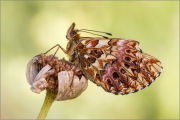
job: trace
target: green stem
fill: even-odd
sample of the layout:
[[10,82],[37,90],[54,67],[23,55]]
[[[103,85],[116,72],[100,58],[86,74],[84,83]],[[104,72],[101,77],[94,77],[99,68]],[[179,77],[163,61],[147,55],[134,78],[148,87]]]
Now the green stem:
[[54,99],[55,99],[56,96],[57,95],[47,90],[45,99],[42,107],[38,117],[37,119],[40,120],[44,120],[45,119],[50,108],[52,104]]

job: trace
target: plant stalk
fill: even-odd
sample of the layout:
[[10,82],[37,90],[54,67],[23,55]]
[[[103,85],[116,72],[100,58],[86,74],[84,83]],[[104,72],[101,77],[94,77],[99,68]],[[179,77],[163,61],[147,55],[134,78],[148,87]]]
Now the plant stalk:
[[37,120],[44,120],[45,119],[52,104],[54,99],[55,99],[56,95],[56,94],[51,92],[47,90],[45,99],[42,107],[38,117]]

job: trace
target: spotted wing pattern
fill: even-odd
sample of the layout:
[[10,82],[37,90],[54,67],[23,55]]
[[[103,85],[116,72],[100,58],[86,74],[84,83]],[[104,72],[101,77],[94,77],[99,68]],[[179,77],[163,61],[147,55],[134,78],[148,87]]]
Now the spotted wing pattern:
[[109,39],[101,38],[83,38],[83,37],[78,40],[80,41],[76,48],[78,51],[78,61],[79,65],[84,72],[87,77],[93,82],[102,87],[105,91],[114,93],[115,94],[126,94],[136,92],[148,86],[161,74],[162,68],[161,62],[155,58],[145,53],[143,53],[139,46],[139,42],[132,40],[125,40],[117,38],[107,38]]
[[[108,38],[104,36],[102,37],[82,37],[78,34],[81,32],[85,32],[90,33],[91,31],[98,32],[98,31],[83,29],[75,29],[75,23],[73,23],[68,30],[66,37],[69,41],[65,50],[61,48],[68,56],[70,62],[76,65],[82,69],[86,77],[99,86],[101,86],[105,91],[110,92],[116,94],[122,94],[122,95],[136,92],[150,85],[161,73],[163,68],[160,61],[153,57],[143,52],[142,51],[139,46],[139,42],[133,40],[129,40],[117,38]],[[107,34],[110,35],[110,33],[105,33]],[[104,33],[106,32],[102,32],[100,33]]]

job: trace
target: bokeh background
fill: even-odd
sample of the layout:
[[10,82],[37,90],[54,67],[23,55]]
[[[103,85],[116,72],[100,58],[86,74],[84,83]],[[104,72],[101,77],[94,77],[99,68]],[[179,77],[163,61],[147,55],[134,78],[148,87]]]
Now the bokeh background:
[[[72,1],[41,1],[37,2],[23,1],[6,1],[2,1],[1,4],[1,119],[34,119],[37,117],[43,103],[45,92],[38,94],[32,93],[30,90],[30,86],[26,81],[25,72],[28,61],[34,56],[44,52],[56,44],[59,44],[65,48],[67,43],[66,37],[66,31],[73,21],[77,24],[76,28],[83,28],[111,32],[114,37],[133,39],[139,41],[143,51],[158,58],[162,63],[164,68],[160,77],[149,87],[137,93],[122,96],[122,95],[117,96],[106,92],[101,88],[89,81],[88,89],[80,96],[73,100],[54,102],[47,116],[47,119],[179,119],[179,10],[178,1],[108,1],[91,1],[87,2],[79,1],[74,2]],[[61,58],[67,56],[60,50],[57,55]]]

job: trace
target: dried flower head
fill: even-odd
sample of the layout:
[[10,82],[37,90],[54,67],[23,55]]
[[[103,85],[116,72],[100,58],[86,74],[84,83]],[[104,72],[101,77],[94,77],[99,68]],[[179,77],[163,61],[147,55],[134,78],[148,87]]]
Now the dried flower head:
[[41,54],[32,58],[29,62],[27,66],[26,73],[27,82],[31,85],[31,90],[36,93],[39,93],[46,89],[47,90],[57,94],[55,100],[59,101],[60,100],[64,100],[76,98],[78,96],[87,88],[88,82],[86,78],[85,78],[81,69],[80,69],[76,66],[68,62],[63,59],[59,60],[56,56],[52,55],[46,56],[46,54]]

